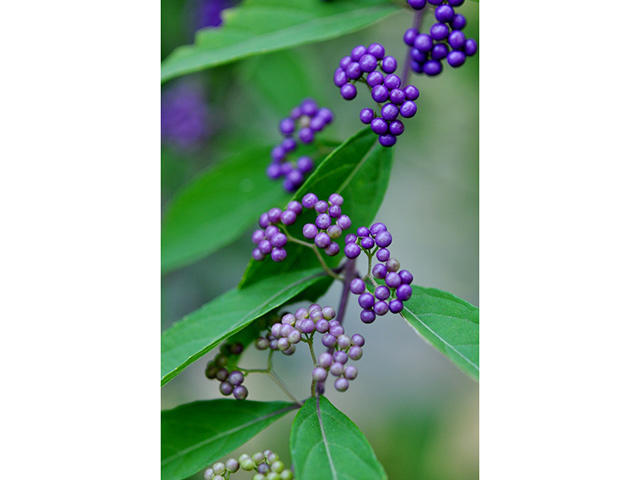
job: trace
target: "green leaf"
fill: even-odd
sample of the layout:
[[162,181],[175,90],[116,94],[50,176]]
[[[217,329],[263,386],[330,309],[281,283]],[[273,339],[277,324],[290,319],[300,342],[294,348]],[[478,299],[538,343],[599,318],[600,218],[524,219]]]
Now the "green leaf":
[[320,268],[289,273],[257,283],[243,290],[233,289],[218,297],[173,325],[161,335],[161,384],[163,385],[180,373],[184,368],[205,354],[226,338],[242,329],[257,318],[278,307],[288,300],[325,277],[324,272]]
[[413,294],[410,300],[404,303],[404,309],[400,313],[415,330],[463,371],[478,380],[479,376],[479,309],[467,302],[449,293],[435,289],[417,286],[413,286]]
[[297,414],[292,425],[290,439],[290,448],[296,477],[308,480],[325,480],[386,479],[387,477],[372,448],[358,427],[346,416],[332,405],[324,396],[309,398]]
[[161,413],[161,476],[163,480],[180,480],[197,472],[245,443],[280,417],[295,409],[297,405],[284,402],[271,402],[241,401],[225,399],[192,402]]
[[[357,227],[370,224],[383,200],[388,184],[393,158],[392,149],[383,147],[378,143],[376,135],[367,126],[337,148],[317,167],[313,173],[294,195],[292,200],[299,200],[307,193],[314,192],[322,199],[327,199],[334,191],[339,193],[345,198],[341,210],[351,218],[352,225],[349,231],[354,231]],[[305,269],[318,264],[318,260],[309,248],[289,242],[286,247],[287,257],[284,262],[278,263],[267,261],[258,262],[251,259],[240,284],[240,289],[266,278],[279,275],[283,272],[300,269]],[[314,221],[315,216],[312,211],[307,210],[298,217],[295,224],[288,228],[289,234],[306,241],[301,232],[304,224]],[[336,266],[341,256],[329,257],[322,253],[324,259],[329,266]],[[337,242],[344,247],[345,232]]]
[[366,27],[401,9],[388,0],[342,0],[331,2],[325,2],[318,0],[245,0],[240,6],[226,11],[224,15],[224,26],[217,28],[203,29],[197,33],[194,45],[179,47],[162,62],[161,78],[163,82],[171,78],[238,60],[247,57],[305,44],[331,39]]
[[258,217],[268,206],[284,202],[288,196],[280,184],[269,179],[264,172],[269,160],[271,147],[248,147],[238,154],[208,170],[178,194],[168,207],[163,219],[161,245],[162,263],[162,273],[184,266],[209,254],[233,241],[257,221]]

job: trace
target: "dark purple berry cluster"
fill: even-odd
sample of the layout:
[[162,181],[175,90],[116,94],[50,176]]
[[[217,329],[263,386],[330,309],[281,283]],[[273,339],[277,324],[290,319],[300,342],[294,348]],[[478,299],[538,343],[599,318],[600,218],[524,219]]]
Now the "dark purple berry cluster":
[[[456,68],[464,64],[467,56],[473,56],[477,51],[477,42],[472,39],[467,39],[462,31],[466,25],[466,18],[462,15],[456,13],[453,7],[461,5],[464,0],[428,0],[430,4],[437,6],[434,11],[436,22],[431,27],[429,33],[421,33],[415,28],[408,29],[404,35],[404,42],[410,47],[411,65],[412,70],[417,73],[423,73],[429,76],[435,76],[441,73],[443,69],[442,60],[446,59],[449,65]],[[408,0],[409,5],[418,10],[424,8],[427,2],[426,0]]]
[[283,354],[290,355],[295,352],[296,345],[303,339],[302,334],[311,335],[316,331],[323,333],[329,331],[329,321],[335,318],[336,314],[335,310],[331,307],[322,307],[317,304],[313,304],[306,308],[299,308],[294,314],[290,313],[285,313],[279,322],[274,323],[266,336],[257,337],[256,346],[259,350],[264,350],[269,349],[282,351]]
[[356,234],[350,234],[345,237],[346,244],[344,251],[347,257],[353,259],[358,257],[362,251],[371,259],[374,255],[380,263],[376,263],[371,270],[371,274],[375,279],[384,280],[384,284],[376,285],[373,294],[367,291],[365,280],[356,277],[350,284],[350,291],[358,296],[358,302],[362,309],[360,317],[364,323],[372,323],[377,316],[385,315],[389,310],[393,313],[400,313],[404,307],[403,302],[409,299],[413,293],[410,285],[413,280],[413,275],[407,270],[400,270],[400,263],[390,256],[390,252],[388,248],[392,242],[392,236],[383,223],[375,223],[370,228],[364,227],[359,227]]
[[252,235],[252,242],[257,245],[252,252],[252,257],[256,260],[260,261],[270,254],[272,259],[276,262],[281,262],[286,258],[287,254],[284,248],[287,242],[287,237],[278,226],[278,224],[289,225],[293,224],[297,220],[297,215],[302,212],[302,205],[296,201],[291,201],[284,211],[275,207],[264,213],[259,218],[259,224],[260,228],[254,231]]
[[372,130],[378,135],[380,144],[386,147],[390,147],[396,143],[396,137],[404,133],[404,123],[397,117],[409,118],[414,116],[418,110],[414,101],[419,97],[419,90],[413,85],[402,86],[400,77],[394,73],[397,68],[397,60],[391,56],[385,56],[385,49],[380,43],[373,43],[367,48],[361,45],[354,47],[350,55],[343,58],[334,74],[334,84],[338,87],[343,98],[350,101],[355,98],[357,94],[356,82],[365,83],[370,90],[372,99],[378,104],[379,112],[367,107],[360,111],[360,120],[365,124],[370,125]]
[[226,396],[233,394],[236,399],[241,400],[245,399],[248,394],[247,388],[242,384],[245,378],[243,373],[238,370],[228,371],[227,366],[228,366],[230,357],[237,357],[243,352],[244,346],[240,343],[226,343],[221,346],[220,351],[213,360],[207,364],[205,372],[206,377],[213,380],[218,380],[220,383],[219,389],[222,394]]
[[294,136],[296,132],[299,140],[303,143],[308,144],[313,142],[316,133],[320,132],[333,121],[333,113],[327,108],[319,108],[315,101],[311,99],[304,99],[301,104],[293,109],[289,115],[280,122],[279,129],[284,138],[280,144],[273,148],[271,154],[272,162],[267,169],[267,175],[274,180],[284,177],[283,187],[289,192],[293,192],[303,184],[306,175],[313,170],[314,165],[312,159],[308,156],[302,156],[294,162],[286,161],[287,155],[297,149],[297,142]]
[[231,458],[224,462],[218,461],[204,471],[204,480],[225,480],[229,479],[231,474],[238,472],[241,469],[245,471],[255,471],[252,480],[293,480],[294,476],[292,470],[285,468],[285,464],[281,461],[278,455],[270,450],[266,450],[261,452],[257,452],[252,455],[244,454],[240,455],[237,459]]
[[363,335],[355,334],[350,337],[344,334],[344,329],[339,322],[333,320],[327,323],[329,328],[321,339],[324,346],[334,349],[333,353],[327,352],[322,353],[318,358],[316,367],[312,370],[312,379],[316,382],[325,383],[329,373],[336,378],[334,385],[335,389],[340,392],[346,391],[349,386],[349,382],[353,380],[357,377],[358,371],[356,367],[351,365],[346,365],[349,359],[353,360],[357,360],[361,358],[363,353],[362,348],[365,342]]
[[318,213],[314,223],[308,223],[303,226],[302,233],[305,238],[312,240],[317,247],[323,249],[326,254],[330,256],[336,256],[340,251],[340,247],[335,240],[339,238],[344,230],[348,229],[351,225],[351,221],[350,217],[342,213],[341,208],[344,200],[342,196],[336,193],[330,195],[328,201],[321,200],[313,193],[308,193],[302,199],[302,205],[304,208],[313,209]]

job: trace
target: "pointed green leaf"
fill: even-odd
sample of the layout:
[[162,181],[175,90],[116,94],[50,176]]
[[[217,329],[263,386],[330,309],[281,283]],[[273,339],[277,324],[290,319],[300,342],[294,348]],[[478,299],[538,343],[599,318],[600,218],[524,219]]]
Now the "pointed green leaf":
[[325,2],[318,0],[244,0],[240,6],[226,11],[224,15],[224,26],[217,28],[204,29],[198,32],[194,45],[179,47],[162,62],[161,78],[163,82],[171,78],[256,55],[304,44],[326,40],[366,27],[401,9],[388,0],[343,0],[332,2]]
[[308,480],[325,480],[386,479],[387,477],[372,448],[358,427],[346,416],[332,405],[324,396],[309,398],[297,414],[292,425],[290,439],[290,448],[296,477]]
[[325,275],[322,270],[317,268],[308,270],[292,272],[259,282],[243,290],[233,289],[218,297],[173,325],[161,335],[161,384],[163,385],[180,373],[184,368],[205,354],[226,338],[242,329],[257,318],[277,307],[307,288],[323,279]]
[[[378,137],[368,127],[361,130],[338,147],[315,169],[313,173],[294,195],[292,200],[300,200],[307,193],[314,192],[322,199],[326,199],[334,192],[340,193],[345,198],[341,210],[352,219],[351,231],[362,225],[369,225],[383,200],[388,184],[393,158],[392,149],[383,147],[378,142]],[[318,260],[309,248],[289,242],[286,247],[287,257],[284,262],[278,263],[267,261],[258,262],[251,260],[240,284],[241,288],[269,277],[276,276],[285,271],[309,268],[318,264]],[[304,224],[315,221],[314,211],[305,210],[288,230],[289,234],[306,241],[301,232]],[[329,257],[322,253],[328,266],[336,266],[340,256]],[[337,242],[343,247],[345,233]]]
[[446,356],[457,366],[475,379],[479,379],[479,309],[467,302],[449,293],[435,289],[417,286],[413,286],[413,294],[410,300],[405,303],[401,314],[414,329],[438,350]]
[[271,402],[241,401],[225,399],[199,401],[179,406],[171,410],[164,410],[161,414],[161,475],[163,480],[180,480],[199,471],[245,443],[280,417],[295,409],[297,405],[284,402]]

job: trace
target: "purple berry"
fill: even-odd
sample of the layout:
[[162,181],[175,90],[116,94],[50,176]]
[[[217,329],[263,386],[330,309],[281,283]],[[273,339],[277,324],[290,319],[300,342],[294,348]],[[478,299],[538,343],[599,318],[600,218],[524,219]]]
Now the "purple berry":
[[400,89],[397,88],[390,91],[390,98],[391,102],[397,105],[398,105],[402,104],[405,100],[405,96],[404,92]]
[[373,88],[371,92],[372,99],[378,103],[382,103],[388,99],[389,93],[388,88],[387,88],[383,85],[378,85],[374,87]]
[[390,259],[386,262],[387,270],[391,272],[396,272],[400,269],[400,264],[398,260],[394,258]]
[[359,63],[355,62],[353,62],[348,66],[346,70],[346,74],[348,78],[354,80],[359,78],[362,74],[362,70]]
[[358,64],[360,71],[369,73],[375,70],[377,66],[377,60],[373,55],[369,54],[364,54],[360,59]]
[[327,202],[323,200],[319,200],[314,206],[314,208],[319,214],[327,212],[329,206]]
[[434,46],[432,53],[432,59],[435,60],[439,60],[444,59],[447,55],[449,51],[449,49],[447,45],[443,43]]
[[452,6],[459,6],[463,4],[464,2],[464,0],[449,0],[448,3]]
[[418,29],[413,28],[409,28],[404,34],[403,39],[406,45],[410,46],[414,46],[414,44],[415,40],[419,33]]
[[291,210],[287,209],[282,213],[281,218],[281,222],[285,225],[290,225],[294,223],[295,223],[297,217],[296,213]]
[[274,207],[268,211],[268,217],[270,222],[272,223],[276,223],[281,220],[280,219],[282,212],[282,210]]
[[338,218],[341,214],[341,207],[338,205],[331,205],[328,210],[330,217],[334,218]]
[[287,244],[287,239],[286,235],[280,232],[273,236],[271,240],[271,244],[275,247],[282,247]]
[[271,152],[271,157],[276,161],[281,161],[285,158],[286,154],[285,150],[282,146],[278,145],[279,146],[274,147]]
[[373,323],[376,317],[375,313],[371,310],[362,310],[360,314],[360,318],[362,322],[368,324]]
[[435,40],[444,40],[449,35],[449,30],[448,26],[442,23],[436,23],[432,25],[430,31],[431,37]]
[[227,396],[231,394],[234,389],[233,385],[232,385],[228,382],[222,382],[219,387],[219,390],[221,394]]
[[454,19],[455,14],[454,9],[449,5],[441,5],[434,10],[435,17],[438,21],[443,23],[449,22]]
[[370,124],[372,120],[374,117],[374,113],[372,109],[370,108],[365,108],[361,110],[360,115],[360,119],[362,123],[366,124]]
[[244,375],[239,371],[235,370],[231,372],[230,372],[228,377],[227,380],[231,385],[236,386],[241,384],[244,380]]
[[322,312],[323,318],[327,320],[331,320],[336,317],[336,313],[335,311],[332,307],[328,306],[323,308],[322,307]]
[[225,381],[228,377],[229,373],[226,368],[222,368],[216,372],[215,377],[217,379],[220,381]]
[[333,256],[337,255],[340,251],[340,247],[338,243],[334,242],[331,242],[325,249],[325,253],[329,256]]
[[367,49],[367,52],[372,55],[377,59],[379,60],[383,58],[385,53],[385,51],[384,46],[379,43],[371,43]]
[[471,39],[467,39],[465,42],[464,49],[464,53],[468,56],[472,56],[477,52],[478,46],[477,48],[477,43],[475,40]]
[[405,300],[411,299],[410,298],[412,294],[412,289],[410,285],[406,284],[402,284],[397,288],[396,293],[397,298],[402,301],[407,301]]
[[340,90],[341,96],[346,100],[351,100],[355,98],[357,94],[357,90],[355,86],[349,83],[346,83],[348,84],[343,85]]
[[287,209],[294,212],[296,215],[301,213],[302,211],[302,206],[300,202],[296,201],[292,201],[287,205]]
[[385,278],[385,277],[387,273],[387,269],[385,265],[381,263],[375,264],[372,270],[372,275],[376,278],[381,279]]
[[348,82],[348,78],[346,72],[340,67],[335,70],[333,80],[334,80],[334,84],[338,87],[342,87],[344,85]]
[[336,224],[343,230],[350,228],[351,224],[351,218],[346,215],[340,215],[340,217],[336,220]]
[[420,93],[419,92],[418,88],[412,85],[407,85],[404,89],[405,98],[408,100],[414,100],[418,98]]
[[373,132],[379,135],[381,135],[387,132],[388,128],[387,122],[384,119],[380,118],[376,118],[372,120],[371,124],[371,128]]
[[459,14],[456,14],[450,23],[451,27],[456,30],[462,30],[466,25],[466,19],[463,15]]
[[316,328],[316,324],[314,324],[313,320],[309,319],[305,319],[300,322],[300,332],[309,334],[313,332]]
[[342,229],[337,225],[330,225],[327,229],[327,233],[330,237],[330,238],[334,240],[340,237],[342,233]]
[[310,239],[314,238],[318,233],[318,228],[313,224],[305,224],[302,231],[303,235],[305,238]]
[[320,229],[327,229],[331,223],[331,218],[328,214],[324,213],[320,213],[322,214],[318,215],[315,221],[316,226]]
[[388,287],[384,285],[381,285],[375,288],[375,297],[380,300],[386,300],[390,295],[390,291]]
[[[337,340],[338,348],[344,349],[348,348],[351,344],[351,339],[347,336],[343,334],[339,336],[338,336]],[[334,359],[338,360],[338,357],[334,355]],[[345,362],[341,362],[341,363],[345,363],[346,362],[346,358],[345,357]]]
[[[394,120],[398,117],[399,110],[397,106],[391,103],[388,103],[383,106],[381,111],[381,115],[383,119],[389,121]],[[393,90],[392,93],[398,91],[400,90]],[[380,132],[383,133],[385,132]]]
[[268,167],[266,172],[268,177],[272,179],[276,179],[282,176],[281,167],[277,164],[273,163]]
[[[333,356],[335,361],[339,363],[344,364],[348,361],[349,356],[345,353],[347,352],[340,351],[336,351]],[[350,344],[350,340],[347,337],[343,335],[343,337],[346,337]],[[339,347],[342,348],[346,348],[350,345],[347,345],[347,347]],[[340,345],[339,341],[337,345]]]
[[365,282],[360,278],[355,278],[351,281],[350,286],[350,290],[352,293],[360,295],[360,294],[365,293],[364,292],[366,288]]
[[319,110],[316,116],[323,119],[323,120],[325,124],[326,125],[330,124],[333,120],[333,115],[331,111],[327,108],[324,107],[320,109]]
[[433,46],[433,39],[427,34],[419,34],[415,39],[414,43],[414,47],[420,51],[425,53],[431,50]]
[[356,367],[354,366],[350,365],[345,367],[344,372],[344,377],[349,380],[353,380],[357,377],[358,371]]
[[329,196],[329,202],[333,205],[340,206],[344,203],[344,199],[341,195],[337,193],[334,193]]
[[361,358],[363,353],[362,350],[360,346],[355,346],[350,347],[348,353],[348,357],[352,359],[353,360],[357,360]]
[[384,248],[388,247],[391,243],[392,242],[392,238],[391,233],[385,230],[385,231],[380,232],[376,235],[375,242],[379,247]]
[[393,313],[399,313],[403,308],[403,302],[397,299],[394,299],[390,301],[389,306],[389,310]]
[[386,262],[390,257],[390,252],[387,248],[383,248],[378,250],[376,254],[376,258],[381,262]]
[[349,385],[349,381],[345,378],[339,378],[335,381],[334,385],[335,389],[340,392],[344,392],[348,389]]
[[265,230],[265,239],[269,240],[273,238],[273,236],[280,232],[280,230],[276,227],[272,225],[269,225]]
[[367,80],[366,78],[367,84],[371,87],[373,87],[382,84],[384,80],[384,75],[381,73],[377,71],[373,71],[367,75]]
[[290,135],[294,132],[295,128],[295,121],[291,118],[287,117],[281,121],[279,126],[280,132],[284,135]]
[[349,243],[345,245],[344,252],[347,257],[347,258],[354,259],[358,257],[361,251],[361,248],[355,243]]
[[315,325],[315,329],[320,333],[324,333],[328,332],[329,328],[329,323],[328,321],[324,319],[320,319]]
[[265,235],[264,236],[264,231],[260,229],[258,229],[253,232],[252,237],[252,243],[257,244],[264,239]]
[[400,115],[406,118],[408,118],[412,117],[416,114],[417,110],[417,106],[416,105],[413,101],[408,100],[404,102],[400,108]]
[[315,236],[315,240],[314,241],[317,247],[325,249],[331,243],[331,239],[327,233],[325,232],[320,232]]
[[306,208],[311,208],[318,202],[318,198],[315,194],[311,193],[307,193],[302,199],[302,205]]
[[362,308],[367,309],[372,308],[375,302],[375,298],[374,297],[371,293],[367,292],[362,294],[361,294],[358,299],[358,303]]
[[322,344],[326,347],[333,347],[335,344],[337,340],[335,336],[334,336],[329,333],[326,333],[322,338]]
[[391,74],[386,76],[384,82],[384,86],[388,88],[390,90],[394,89],[399,88],[401,84],[401,80],[400,77],[394,74]]
[[407,0],[407,3],[413,8],[417,10],[423,9],[426,4],[426,0]]
[[236,386],[233,390],[233,396],[238,400],[245,400],[248,394],[248,391],[246,387],[242,385],[238,385],[240,386]]
[[351,340],[354,346],[355,345],[361,347],[365,344],[365,340],[363,336],[359,334],[354,334],[351,338]]
[[412,48],[410,51],[410,55],[411,59],[419,64],[426,62],[427,58],[428,58],[427,53],[421,51],[416,48]]
[[329,333],[336,338],[344,334],[344,328],[339,324],[333,325],[333,327],[329,321],[330,327]]
[[357,45],[359,46],[354,47],[351,52],[351,58],[353,61],[357,61],[366,53],[367,49],[362,45]]
[[[300,342],[301,338],[301,336],[300,331],[296,330],[291,331],[287,337],[287,338],[290,344],[296,344]],[[309,322],[309,319],[304,320]]]
[[297,106],[293,108],[290,113],[290,117],[294,119],[298,119],[302,114],[302,112],[299,106]]
[[442,71],[442,65],[440,61],[436,60],[430,60],[425,63],[423,67],[423,71],[426,75],[431,76],[435,76],[441,73]]
[[316,102],[312,99],[305,99],[300,105],[302,113],[303,114],[307,116],[314,116],[317,112],[318,107],[317,106]]
[[259,249],[261,253],[265,255],[270,253],[272,249],[272,246],[269,240],[262,240],[258,245],[258,249]]
[[447,59],[447,63],[448,61],[449,65],[455,68],[459,67],[464,63],[466,59],[466,55],[463,52],[459,51],[453,51],[448,54]]
[[397,66],[397,62],[395,58],[391,56],[386,56],[382,61],[381,69],[386,73],[392,73],[396,70]]
[[400,286],[402,283],[401,278],[398,273],[392,272],[388,272],[386,276],[385,277],[385,282],[388,286],[392,288],[396,288]]
[[329,370],[331,374],[337,377],[341,376],[344,370],[344,365],[341,363],[336,361],[330,366]]
[[283,338],[278,339],[277,344],[277,346],[278,350],[282,351],[287,350],[290,346],[289,342],[288,342],[287,338],[281,337]]
[[387,302],[381,300],[381,301],[376,302],[373,308],[376,315],[383,315],[387,313],[389,308],[389,306]]
[[348,65],[352,62],[352,60],[350,56],[346,56],[342,58],[340,62],[340,67],[344,69],[346,69]]
[[328,375],[327,376],[327,371],[323,368],[319,367],[315,367],[312,372],[312,376],[313,380],[321,382],[325,381]]
[[463,48],[466,40],[465,36],[463,32],[458,30],[454,30],[449,34],[448,41],[449,45],[454,49],[459,49]]
[[407,285],[412,283],[413,279],[413,275],[407,270],[400,270],[398,273],[401,278],[402,283]]
[[404,131],[404,124],[399,120],[394,120],[396,121],[392,121],[389,125],[389,131],[391,135],[397,136],[401,135]]
[[298,159],[297,164],[298,170],[303,174],[308,172],[312,170],[313,168],[313,162],[311,158],[307,156],[303,156]]
[[369,250],[369,249],[373,248],[374,244],[375,244],[374,240],[370,237],[362,237],[360,243],[362,248]]
[[302,128],[299,132],[298,135],[301,141],[306,144],[313,142],[314,137],[314,133],[312,129],[308,127],[304,127],[306,128]]
[[329,368],[333,362],[333,358],[331,354],[326,352],[324,352],[318,356],[318,365],[321,367],[325,368]]
[[351,233],[345,237],[345,243],[347,244],[356,242],[357,238],[357,237],[355,234]]
[[387,230],[387,228],[385,224],[380,222],[377,222],[370,226],[370,233],[374,235],[378,234],[380,232]]
[[317,115],[310,120],[309,127],[310,127],[312,131],[317,132],[321,131],[324,128],[325,124],[325,120],[321,117]]

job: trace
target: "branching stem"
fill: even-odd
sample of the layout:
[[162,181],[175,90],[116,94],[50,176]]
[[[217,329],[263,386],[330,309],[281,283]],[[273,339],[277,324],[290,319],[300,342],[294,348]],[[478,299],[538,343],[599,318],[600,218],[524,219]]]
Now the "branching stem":
[[[403,68],[401,80],[401,86],[404,87],[406,86],[410,76],[411,72],[410,66],[411,60],[411,54],[410,56],[411,47],[408,47]],[[412,27],[419,31],[422,25],[423,18],[427,9],[426,7],[422,9],[415,11]]]

